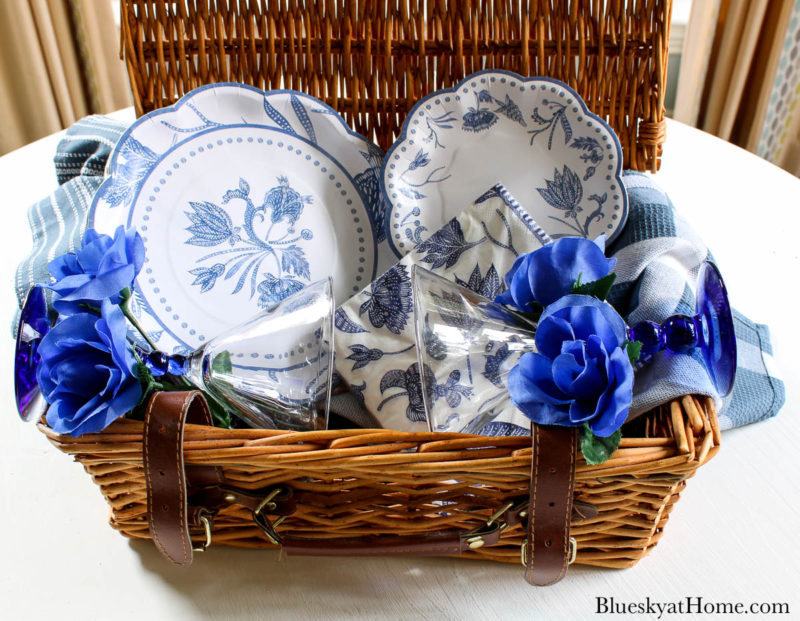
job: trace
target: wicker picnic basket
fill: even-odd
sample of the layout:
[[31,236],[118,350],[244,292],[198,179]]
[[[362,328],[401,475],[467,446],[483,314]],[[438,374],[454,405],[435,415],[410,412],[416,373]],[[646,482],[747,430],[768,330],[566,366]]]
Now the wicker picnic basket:
[[[477,0],[453,2],[419,0],[295,2],[122,0],[122,43],[138,114],[170,104],[195,87],[217,81],[241,81],[264,89],[289,88],[303,90],[331,104],[357,130],[388,148],[415,100],[435,89],[449,86],[474,71],[495,66],[528,75],[549,75],[577,89],[594,112],[607,119],[620,138],[627,168],[656,171],[664,138],[663,106],[671,1],[634,2]],[[247,429],[231,430],[188,424],[182,443],[186,466],[219,466],[227,483],[243,490],[263,490],[277,485],[291,488],[298,506],[275,530],[315,540],[387,535],[420,536],[452,528],[462,532],[479,528],[511,502],[530,493],[532,452],[531,437],[487,437],[438,433],[406,433],[384,430],[334,430],[304,433]],[[590,466],[577,456],[573,499],[593,506],[597,512],[571,525],[579,564],[618,568],[634,565],[659,541],[670,513],[689,477],[720,449],[720,433],[712,400],[686,395],[624,425],[622,445],[605,464]],[[58,435],[41,423],[40,428],[58,448],[77,459],[100,487],[111,508],[111,525],[128,537],[151,539],[143,452],[145,431],[142,421],[120,419],[101,433],[76,438]],[[255,522],[253,511],[234,501],[217,512],[213,521],[213,543],[253,548],[273,547],[268,533]],[[466,556],[518,563],[526,529],[520,524],[508,524],[495,545],[471,546]]]
[[[185,464],[221,466],[226,481],[251,491],[284,484],[295,490],[298,510],[281,524],[278,530],[310,538],[343,538],[370,535],[419,535],[453,528],[466,531],[482,526],[506,501],[528,493],[531,468],[530,437],[488,437],[438,433],[407,433],[384,430],[334,430],[302,433],[260,430],[231,430],[187,424],[184,440]],[[631,567],[655,546],[688,478],[720,449],[720,433],[712,401],[689,396],[656,409],[624,426],[621,447],[602,466],[590,467],[580,457],[576,468],[575,499],[598,507],[598,515],[571,528],[577,542],[576,563],[615,568]],[[145,474],[143,468],[143,423],[122,418],[100,433],[75,438],[58,435],[41,423],[40,428],[56,446],[82,464],[111,505],[110,525],[129,537],[149,539]],[[255,548],[273,547],[246,507],[235,504],[221,510],[213,522],[213,544]],[[499,544],[467,552],[467,556],[518,563],[525,530],[518,526],[504,531]]]

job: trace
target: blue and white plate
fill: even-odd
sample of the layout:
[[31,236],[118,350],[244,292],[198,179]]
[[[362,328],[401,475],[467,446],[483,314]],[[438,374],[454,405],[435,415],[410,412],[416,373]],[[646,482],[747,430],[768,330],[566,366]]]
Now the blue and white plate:
[[137,313],[145,329],[164,351],[191,350],[318,279],[333,276],[335,297],[340,303],[362,288],[374,278],[376,244],[363,198],[344,169],[331,157],[303,139],[274,128],[243,124],[227,124],[194,133],[156,158],[141,177],[129,202],[113,209],[98,205],[92,216],[96,230],[109,234],[118,223],[137,227],[145,242],[146,262],[136,282]]
[[389,207],[386,231],[395,250],[402,256],[456,215],[460,206],[467,204],[484,189],[501,181],[527,211],[554,238],[575,235],[594,238],[604,232],[610,241],[617,234],[627,217],[627,197],[621,181],[622,163],[621,147],[615,133],[602,119],[589,112],[581,97],[562,82],[546,78],[524,78],[508,71],[488,70],[471,75],[452,89],[440,90],[419,101],[406,118],[401,135],[385,157],[382,174],[383,187]]
[[138,120],[123,134],[109,159],[106,173],[111,177],[98,191],[93,199],[92,210],[99,221],[104,222],[103,218],[120,218],[116,208],[130,206],[143,178],[158,158],[176,144],[202,131],[234,124],[252,124],[276,128],[309,141],[339,163],[362,195],[369,214],[378,247],[378,265],[381,272],[397,260],[385,237],[386,204],[380,189],[380,168],[384,154],[376,144],[350,129],[342,117],[327,104],[307,94],[289,90],[264,91],[247,85],[232,83],[220,83],[194,89],[173,106],[154,111]]

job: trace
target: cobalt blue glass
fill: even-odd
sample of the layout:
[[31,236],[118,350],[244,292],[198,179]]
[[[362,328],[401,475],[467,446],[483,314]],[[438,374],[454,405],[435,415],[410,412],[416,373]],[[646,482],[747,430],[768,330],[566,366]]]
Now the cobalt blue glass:
[[138,347],[137,350],[148,369],[154,377],[161,377],[167,374],[175,376],[182,376],[187,374],[188,370],[186,366],[187,358],[179,354],[173,354],[171,355],[161,351],[147,352]]
[[732,314],[724,282],[716,267],[708,261],[701,268],[698,279],[696,298],[696,315],[692,317],[684,315],[672,315],[660,324],[649,321],[642,321],[629,328],[629,339],[642,342],[642,356],[644,361],[659,351],[664,350],[677,354],[689,354],[697,348],[701,350],[710,378],[721,397],[730,393],[735,379],[737,353]]
[[14,370],[15,394],[18,413],[23,420],[28,421],[39,418],[44,411],[46,405],[39,389],[36,374],[40,361],[38,350],[39,344],[50,328],[46,299],[43,286],[35,286],[28,293],[22,307],[17,331]]

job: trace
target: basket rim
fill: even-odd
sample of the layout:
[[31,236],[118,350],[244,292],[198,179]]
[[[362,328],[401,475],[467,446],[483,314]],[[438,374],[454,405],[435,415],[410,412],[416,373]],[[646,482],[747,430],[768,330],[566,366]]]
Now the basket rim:
[[[184,457],[187,464],[212,464],[253,468],[266,467],[299,468],[312,464],[334,469],[367,468],[375,472],[405,466],[421,472],[482,468],[509,468],[508,473],[529,475],[532,449],[530,436],[499,436],[495,437],[439,432],[407,432],[382,429],[351,429],[297,432],[284,430],[232,429],[186,424],[184,439]],[[626,436],[607,462],[590,466],[581,455],[577,461],[578,476],[602,473],[656,473],[667,465],[690,464],[695,468],[715,455],[722,443],[714,400],[705,396],[687,395],[648,412],[662,419],[663,434],[651,437]],[[54,432],[42,418],[36,425],[55,446],[84,464],[118,462],[141,464],[144,422],[121,418],[101,432],[75,438]]]

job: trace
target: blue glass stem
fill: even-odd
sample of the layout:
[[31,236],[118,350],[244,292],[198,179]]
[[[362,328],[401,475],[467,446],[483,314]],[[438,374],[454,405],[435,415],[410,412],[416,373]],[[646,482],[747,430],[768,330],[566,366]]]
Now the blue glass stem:
[[184,377],[188,374],[189,368],[189,357],[178,354],[168,354],[158,350],[146,352],[137,347],[137,352],[145,365],[154,377],[161,377],[167,374],[177,377]]
[[699,269],[696,308],[697,312],[703,319],[703,352],[710,375],[720,395],[728,395],[733,388],[737,365],[737,344],[732,312],[725,285],[719,272],[712,262],[707,262]]
[[677,354],[689,354],[698,349],[702,355],[707,372],[719,395],[724,397],[732,390],[736,374],[737,358],[736,338],[731,308],[724,283],[716,267],[709,261],[701,266],[698,275],[696,310],[695,316],[675,315],[669,317],[659,325],[650,321],[639,322],[628,330],[629,339],[642,342],[642,356],[639,362],[644,362],[662,349]]
[[698,347],[703,347],[703,317],[699,314],[692,317],[681,315],[675,315],[668,317],[661,325],[651,321],[641,321],[628,329],[628,338],[633,341],[638,341],[642,343],[641,355],[647,358],[664,349],[677,354],[688,354]]

